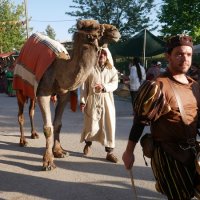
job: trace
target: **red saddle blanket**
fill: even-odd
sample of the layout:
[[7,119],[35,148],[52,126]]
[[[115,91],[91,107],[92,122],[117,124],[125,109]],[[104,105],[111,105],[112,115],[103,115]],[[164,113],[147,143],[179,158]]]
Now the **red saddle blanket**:
[[44,73],[47,69],[52,63],[56,57],[60,52],[65,52],[67,55],[67,52],[63,45],[56,41],[51,39],[50,38],[39,33],[35,33],[33,34],[32,34],[24,45],[21,50],[15,66],[13,84],[13,89],[18,90],[18,89],[22,90],[24,95],[29,97],[33,99],[34,98],[36,97],[36,93],[39,82],[41,79]]

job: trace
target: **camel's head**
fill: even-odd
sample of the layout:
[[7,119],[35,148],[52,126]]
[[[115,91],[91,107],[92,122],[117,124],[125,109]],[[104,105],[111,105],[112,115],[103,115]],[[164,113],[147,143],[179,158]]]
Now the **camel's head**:
[[91,39],[95,39],[99,40],[102,36],[103,35],[104,27],[101,26],[98,22],[99,21],[93,20],[80,20],[77,22],[77,26],[78,32],[81,32],[87,34]]
[[104,30],[103,35],[100,39],[100,45],[103,46],[105,44],[107,44],[111,42],[118,42],[121,36],[120,32],[118,30],[114,25],[108,24],[101,24],[102,28],[103,27],[102,29]]
[[94,20],[79,20],[77,23],[77,28],[78,30],[82,30],[87,31],[96,30],[100,28],[100,23],[99,25],[98,21]]

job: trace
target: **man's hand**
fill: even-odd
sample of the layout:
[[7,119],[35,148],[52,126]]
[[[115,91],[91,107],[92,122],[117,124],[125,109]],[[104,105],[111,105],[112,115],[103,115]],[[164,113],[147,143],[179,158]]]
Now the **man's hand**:
[[94,88],[95,88],[95,92],[98,93],[102,92],[103,88],[104,88],[102,84],[96,84]]
[[128,169],[128,170],[132,168],[135,160],[135,158],[134,154],[127,151],[125,151],[122,156],[122,159],[124,163],[126,169]]
[[124,152],[122,156],[122,159],[127,170],[128,168],[128,170],[131,169],[133,166],[133,164],[135,160],[135,157],[133,153],[136,145],[136,142],[131,141],[129,140],[125,151]]

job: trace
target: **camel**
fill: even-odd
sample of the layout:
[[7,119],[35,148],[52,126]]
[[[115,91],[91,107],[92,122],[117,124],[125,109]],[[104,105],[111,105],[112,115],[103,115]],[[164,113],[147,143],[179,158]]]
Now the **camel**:
[[[77,27],[78,31],[74,33],[74,44],[71,59],[66,59],[61,56],[56,58],[44,73],[38,85],[36,93],[37,101],[41,111],[43,120],[43,130],[46,140],[46,148],[43,157],[43,170],[51,170],[55,168],[54,157],[60,158],[65,156],[67,152],[61,147],[60,140],[60,132],[62,125],[62,117],[66,104],[69,99],[69,92],[76,89],[86,80],[92,69],[96,64],[98,60],[98,54],[100,47],[108,44],[109,42],[118,41],[120,37],[120,34],[114,25],[103,25],[94,20],[82,20],[77,22]],[[21,134],[20,139],[20,146],[26,146],[27,144],[23,129],[24,121],[23,111],[25,103],[29,97],[25,96],[19,88],[16,92],[19,110],[18,113],[18,120]],[[31,138],[38,138],[38,135],[34,127],[34,122],[33,122],[36,98],[30,99],[29,113],[31,124]],[[53,123],[51,119],[50,101],[52,93],[58,96]]]

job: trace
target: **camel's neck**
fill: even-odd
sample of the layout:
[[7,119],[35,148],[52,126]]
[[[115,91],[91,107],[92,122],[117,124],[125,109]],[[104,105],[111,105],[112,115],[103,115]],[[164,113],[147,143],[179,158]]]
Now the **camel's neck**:
[[77,88],[85,81],[92,70],[92,69],[97,63],[97,51],[95,47],[91,45],[89,45],[88,44],[87,49],[74,49],[72,56],[71,63],[70,67],[73,68],[73,69],[70,76],[71,81],[68,87],[69,89],[67,90],[73,90]]

